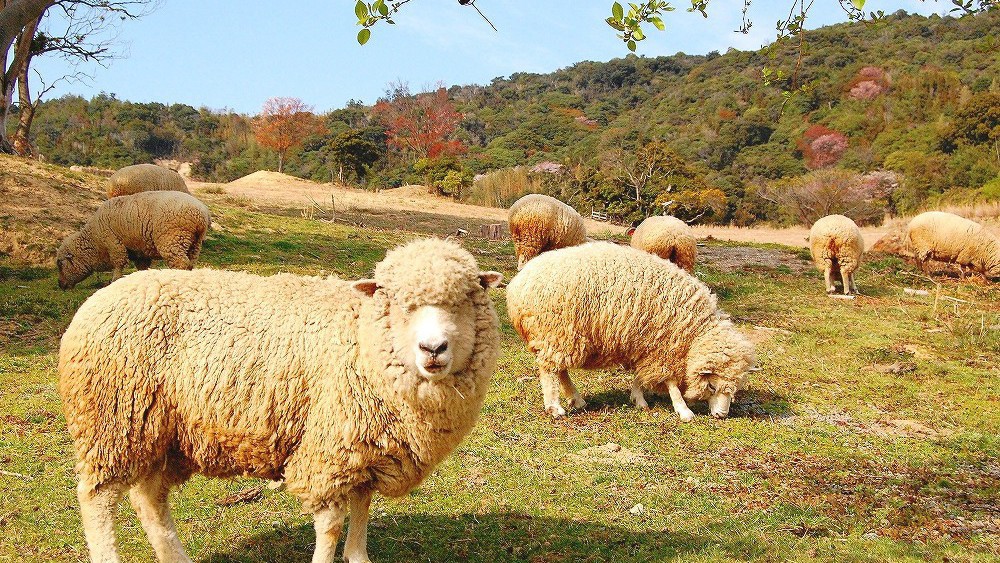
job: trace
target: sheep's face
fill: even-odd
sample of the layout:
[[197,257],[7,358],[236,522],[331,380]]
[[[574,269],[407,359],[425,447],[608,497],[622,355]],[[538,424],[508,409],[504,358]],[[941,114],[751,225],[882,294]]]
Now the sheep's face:
[[707,400],[711,416],[718,418],[723,418],[727,417],[732,403],[737,392],[742,389],[745,378],[741,377],[735,382],[724,379],[713,374],[702,377],[706,380],[702,398]]
[[[471,293],[458,302],[444,303],[424,302],[413,299],[389,299],[389,322],[394,348],[399,360],[408,370],[431,382],[438,382],[465,370],[469,363],[475,345],[477,310]],[[479,292],[498,285],[503,276],[495,272],[482,272],[480,276],[480,285],[472,291]],[[355,288],[372,296],[379,288],[373,280],[364,280],[355,283]]]
[[84,257],[85,251],[80,240],[79,233],[74,233],[65,239],[57,251],[56,263],[58,271],[58,282],[61,289],[71,289],[78,283],[90,275],[93,271]]

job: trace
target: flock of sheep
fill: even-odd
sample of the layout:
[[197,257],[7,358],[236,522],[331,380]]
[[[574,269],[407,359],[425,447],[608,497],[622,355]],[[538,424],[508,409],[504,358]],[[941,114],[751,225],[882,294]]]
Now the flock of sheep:
[[[313,562],[332,562],[345,517],[351,515],[343,557],[347,562],[367,562],[367,522],[372,493],[401,497],[416,486],[468,435],[479,415],[499,351],[498,320],[487,290],[502,283],[501,273],[480,270],[471,254],[452,241],[423,239],[390,250],[371,278],[355,281],[281,274],[269,277],[206,269],[191,270],[211,220],[206,209],[165,171],[146,166],[125,168],[113,177],[111,196],[79,232],[67,238],[58,253],[60,285],[68,288],[93,271],[112,270],[117,279],[130,257],[141,271],[155,258],[164,258],[171,269],[136,272],[94,293],[78,310],[62,339],[59,356],[59,389],[76,455],[77,491],[87,543],[93,562],[118,561],[114,529],[115,504],[126,491],[160,561],[188,561],[166,504],[169,491],[195,474],[223,477],[248,475],[282,482],[314,517],[317,537]],[[726,317],[709,288],[691,274],[698,251],[688,225],[671,217],[650,217],[634,231],[631,247],[587,240],[581,216],[554,198],[535,194],[523,197],[509,210],[519,272],[505,289],[511,322],[536,359],[546,413],[564,417],[560,389],[576,410],[586,406],[567,370],[624,366],[635,371],[630,397],[638,408],[647,408],[644,391],[667,394],[682,421],[695,417],[685,401],[706,400],[712,417],[726,417],[735,394],[755,368],[754,347]],[[857,227],[847,217],[831,216],[817,223],[810,237],[813,255],[831,287],[834,274],[842,277],[845,293],[856,289],[852,278],[864,247]],[[983,238],[974,255],[965,248],[954,257],[992,276],[1000,267],[1000,243]],[[932,244],[918,253],[925,258],[948,259],[946,245]],[[913,244],[926,240],[927,223],[914,221]]]

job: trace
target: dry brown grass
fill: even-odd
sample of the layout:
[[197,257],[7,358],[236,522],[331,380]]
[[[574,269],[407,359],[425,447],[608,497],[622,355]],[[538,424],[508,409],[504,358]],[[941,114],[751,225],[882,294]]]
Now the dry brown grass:
[[32,265],[48,265],[52,263],[55,250],[62,238],[80,227],[105,198],[105,178],[83,171],[79,172],[18,157],[0,155],[0,255],[11,260]]

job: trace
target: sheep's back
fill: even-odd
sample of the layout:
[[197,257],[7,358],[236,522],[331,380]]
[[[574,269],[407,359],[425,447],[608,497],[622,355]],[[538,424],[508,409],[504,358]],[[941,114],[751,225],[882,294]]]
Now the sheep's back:
[[649,252],[668,260],[673,256],[680,267],[689,271],[693,270],[697,255],[697,240],[690,226],[678,218],[670,216],[653,216],[645,219],[636,229],[631,238],[630,245],[635,248]]
[[108,178],[108,198],[150,191],[172,191],[190,193],[182,176],[175,171],[153,164],[139,164],[121,168]]
[[211,225],[210,211],[203,203],[193,196],[178,192],[154,191],[112,198],[103,203],[90,221],[100,224],[99,228],[108,229],[128,248],[142,252],[149,256],[157,256],[156,241],[163,236],[180,231],[190,233],[205,233]]
[[129,275],[92,295],[77,312],[63,337],[60,350],[60,391],[79,458],[89,472],[103,478],[133,476],[146,469],[143,464],[162,462],[169,453],[183,457],[186,465],[208,475],[252,474],[275,478],[300,439],[310,400],[320,382],[333,380],[355,361],[356,318],[359,301],[347,283],[286,275],[264,278],[236,272],[151,270]]
[[586,231],[582,219],[575,209],[556,199],[542,194],[530,194],[521,198],[510,207],[508,223],[511,235],[515,240],[535,243],[543,250],[547,248],[569,246],[582,243],[586,237]]
[[818,220],[811,226],[809,239],[811,255],[816,266],[822,270],[825,266],[825,261],[829,259],[835,259],[842,263],[846,261],[857,264],[864,250],[864,243],[861,232],[856,223],[848,217],[841,215],[829,215]]

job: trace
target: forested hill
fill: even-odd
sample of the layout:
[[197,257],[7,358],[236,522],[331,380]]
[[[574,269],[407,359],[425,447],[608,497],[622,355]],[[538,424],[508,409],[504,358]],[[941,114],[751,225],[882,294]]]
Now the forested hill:
[[[423,181],[465,197],[505,204],[518,188],[470,186],[474,174],[545,162],[563,164],[562,173],[543,173],[530,188],[553,192],[579,205],[605,208],[627,220],[662,208],[700,220],[748,223],[758,220],[796,219],[788,201],[778,196],[791,185],[807,183],[819,175],[861,175],[893,171],[892,188],[870,190],[865,197],[901,211],[913,210],[933,199],[1000,198],[1000,9],[960,19],[894,14],[876,25],[842,24],[807,32],[804,52],[790,45],[771,50],[648,58],[632,56],[607,62],[583,62],[549,74],[517,73],[486,85],[449,87],[448,98],[462,119],[450,139],[457,150],[419,154],[391,145],[392,128],[370,107],[357,104],[325,114],[325,131],[308,139],[288,157],[286,172],[317,179],[381,185]],[[135,104],[104,95],[89,101],[70,96],[43,103],[34,129],[39,152],[52,162],[112,167],[160,158],[194,161],[196,173],[208,179],[227,180],[276,164],[274,153],[255,144],[247,116],[180,105]],[[765,85],[764,67],[797,75]],[[407,97],[398,89],[396,102]],[[786,102],[782,93],[795,91]]]

